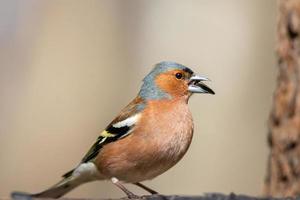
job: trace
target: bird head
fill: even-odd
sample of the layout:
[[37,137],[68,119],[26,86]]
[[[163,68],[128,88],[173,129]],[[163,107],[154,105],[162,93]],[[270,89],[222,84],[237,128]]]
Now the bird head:
[[143,80],[143,84],[139,93],[139,96],[145,99],[170,99],[178,97],[185,97],[189,98],[192,94],[197,93],[202,93],[215,94],[213,90],[203,83],[203,81],[208,81],[209,79],[205,77],[195,74],[192,70],[185,66],[174,62],[161,62],[157,64],[152,70]]

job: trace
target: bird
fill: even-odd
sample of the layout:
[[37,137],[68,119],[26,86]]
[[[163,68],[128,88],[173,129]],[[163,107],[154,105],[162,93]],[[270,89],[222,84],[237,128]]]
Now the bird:
[[163,61],[155,65],[148,75],[145,76],[140,90],[137,95],[100,134],[94,143],[76,167],[62,176],[62,180],[48,189],[38,193],[32,194],[20,192],[13,192],[11,196],[15,199],[22,196],[41,198],[59,198],[78,186],[84,183],[99,180],[109,180],[126,194],[128,198],[133,199],[140,197],[129,190],[123,184],[125,183],[133,184],[152,194],[157,194],[159,193],[141,183],[143,181],[152,179],[162,174],[175,165],[186,153],[191,143],[194,130],[192,115],[188,107],[188,102],[191,96],[196,93],[215,94],[213,90],[202,82],[210,80],[206,77],[198,75],[189,68],[181,64],[171,61]]

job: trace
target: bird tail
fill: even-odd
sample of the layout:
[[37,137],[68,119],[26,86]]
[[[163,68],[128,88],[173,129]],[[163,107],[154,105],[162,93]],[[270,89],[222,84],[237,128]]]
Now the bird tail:
[[34,194],[30,194],[21,192],[13,192],[11,195],[12,199],[17,200],[30,200],[33,198],[58,198],[64,195],[76,187],[84,183],[97,180],[101,180],[106,179],[99,172],[97,168],[94,163],[90,162],[86,163],[83,163],[79,164],[76,168],[70,171],[63,175],[63,179],[59,182],[50,188],[46,190],[39,193]]
[[84,182],[80,181],[72,176],[69,177],[65,178],[53,186],[46,190],[39,193],[33,194],[26,193],[22,192],[13,192],[11,195],[12,199],[17,200],[29,200],[33,198],[58,198],[64,195]]

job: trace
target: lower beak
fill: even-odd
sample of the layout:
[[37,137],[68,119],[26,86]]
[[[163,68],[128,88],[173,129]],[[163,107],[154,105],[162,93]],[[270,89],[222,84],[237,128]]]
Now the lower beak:
[[205,77],[198,75],[193,75],[190,79],[188,86],[188,91],[192,93],[206,93],[213,94],[214,96],[215,92],[214,91],[202,82],[203,81],[209,81],[209,79]]

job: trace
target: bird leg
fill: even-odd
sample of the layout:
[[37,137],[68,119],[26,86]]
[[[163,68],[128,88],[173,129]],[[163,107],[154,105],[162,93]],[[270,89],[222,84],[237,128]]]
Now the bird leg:
[[138,182],[137,183],[133,183],[136,185],[147,191],[152,194],[157,194],[159,193],[154,190]]
[[125,193],[129,199],[139,199],[141,198],[137,195],[136,195],[130,191],[123,185],[122,185],[118,179],[114,177],[112,177],[111,180],[114,185],[115,185]]

